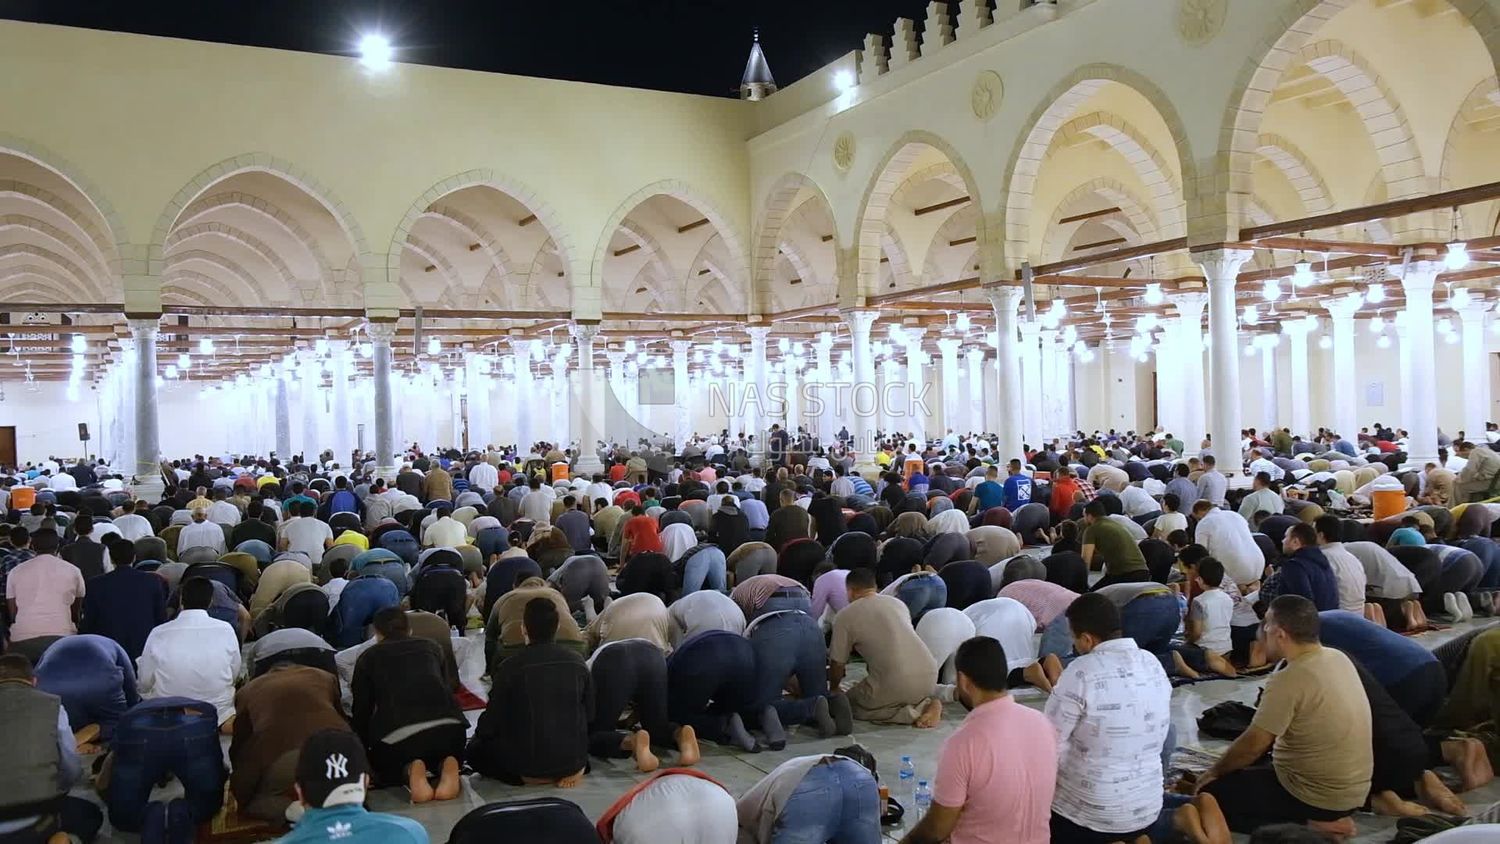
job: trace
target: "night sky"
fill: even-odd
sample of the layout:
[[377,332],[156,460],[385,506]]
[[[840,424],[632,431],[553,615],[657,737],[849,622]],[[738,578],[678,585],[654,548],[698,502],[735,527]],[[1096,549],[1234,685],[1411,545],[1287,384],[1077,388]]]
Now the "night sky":
[[378,28],[397,46],[397,61],[719,96],[734,96],[749,50],[752,27],[757,26],[774,76],[783,87],[859,46],[866,32],[889,34],[898,15],[923,20],[927,0],[528,0],[145,0],[0,0],[0,18],[303,51],[352,55],[361,33]]

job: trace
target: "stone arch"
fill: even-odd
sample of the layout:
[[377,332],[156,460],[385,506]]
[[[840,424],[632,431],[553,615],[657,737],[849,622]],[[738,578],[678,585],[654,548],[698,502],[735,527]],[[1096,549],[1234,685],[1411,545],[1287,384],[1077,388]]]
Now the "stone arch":
[[216,222],[209,222],[177,227],[163,244],[166,252],[199,237],[221,237],[237,244],[254,254],[274,269],[289,286],[297,287],[301,286],[293,272],[281,256],[268,244],[251,234],[228,224]]
[[887,221],[885,227],[885,232],[880,242],[882,256],[891,272],[893,289],[907,289],[919,283],[921,279],[914,277],[905,245],[892,225]]
[[29,259],[52,267],[59,271],[76,279],[78,284],[74,289],[86,293],[78,302],[106,302],[109,293],[98,284],[91,281],[90,276],[83,268],[65,255],[35,244],[19,243],[0,246],[0,261],[16,258]]
[[1453,119],[1447,133],[1438,177],[1440,190],[1449,190],[1455,187],[1452,177],[1456,156],[1455,139],[1465,125],[1464,116],[1469,110],[1487,101],[1500,105],[1500,77],[1492,75],[1475,86],[1465,98]]
[[[622,201],[611,214],[599,236],[588,275],[588,285],[598,288],[601,298],[604,263],[610,254],[609,243],[625,219],[637,206],[654,196],[667,195],[692,207],[705,217],[725,241],[732,264],[727,268],[734,282],[746,298],[747,307],[754,307],[749,278],[748,253],[738,232],[729,225],[727,216],[690,184],[684,181],[668,179],[649,184]],[[575,286],[581,279],[575,279]]]
[[[947,249],[956,248],[949,245],[952,241],[974,236],[982,211],[975,204],[970,203],[949,216],[933,235],[933,239],[927,250],[921,277],[923,286],[954,280],[942,278],[942,268],[939,256]],[[962,264],[967,267],[973,264]]]
[[254,276],[239,263],[218,253],[205,250],[186,250],[175,254],[163,262],[162,277],[169,277],[184,264],[201,263],[212,267],[230,277],[247,290],[256,291],[258,295],[244,298],[244,302],[251,305],[294,304],[291,294],[300,292],[293,279],[283,276],[281,281],[285,289],[281,291],[266,291],[258,286]]
[[1187,141],[1187,131],[1169,97],[1156,85],[1138,72],[1117,65],[1100,63],[1083,66],[1055,85],[1024,125],[1029,127],[1023,141],[1016,146],[1007,169],[1008,176],[1004,194],[1004,257],[1013,270],[1030,257],[1026,253],[1029,243],[1034,187],[1049,148],[1062,126],[1086,100],[1111,83],[1124,85],[1145,99],[1168,128],[1176,142],[1179,173],[1189,220],[1196,213],[1192,205],[1193,195],[1187,188],[1198,180],[1195,161]]
[[[458,296],[462,291],[462,281],[454,267],[438,249],[415,235],[408,235],[403,242],[403,249],[410,251],[438,270],[444,278],[442,295],[438,298],[438,302],[449,308],[458,308]],[[407,299],[414,305],[420,301],[413,294],[412,288],[403,280],[399,280],[398,285],[406,295]]]
[[419,214],[419,219],[427,218],[437,220],[456,229],[479,244],[481,250],[492,265],[494,272],[498,273],[502,282],[514,280],[515,273],[508,255],[498,240],[480,221],[457,209],[444,206],[432,206],[432,210]]
[[856,300],[875,293],[879,280],[883,238],[887,236],[888,224],[886,215],[894,195],[910,175],[910,168],[924,148],[932,148],[943,154],[961,177],[964,188],[973,204],[983,207],[977,182],[967,164],[954,147],[938,135],[924,130],[910,130],[894,141],[879,161],[858,208],[855,253],[857,263],[853,277],[857,287],[853,290],[843,290],[844,273],[840,273],[840,302]]
[[754,276],[755,287],[750,296],[750,306],[753,312],[760,312],[770,305],[763,297],[774,275],[774,267],[778,251],[783,245],[782,231],[793,211],[805,207],[806,203],[794,209],[792,203],[803,188],[809,189],[813,195],[809,201],[819,201],[827,211],[832,226],[835,245],[842,242],[838,235],[837,222],[825,193],[815,180],[801,173],[786,173],[774,184],[767,198],[755,237]]
[[676,301],[672,287],[680,278],[661,245],[650,233],[627,218],[620,221],[619,230],[640,249],[647,259],[641,270],[632,278],[631,283],[637,283],[648,268],[655,269],[655,273],[648,276],[648,293],[656,303],[663,307],[681,308],[681,304]]
[[90,250],[71,234],[39,218],[25,214],[0,214],[0,231],[11,229],[29,231],[53,243],[58,251],[74,259],[78,264],[87,266],[103,281],[108,281],[111,277],[109,267],[101,263],[98,255]]
[[228,158],[201,171],[177,192],[158,218],[151,235],[151,255],[159,257],[163,252],[165,240],[194,203],[216,184],[236,175],[252,172],[263,172],[284,180],[300,190],[324,208],[336,221],[347,239],[354,255],[360,258],[361,266],[370,263],[373,256],[361,227],[350,209],[330,190],[297,165],[266,153],[256,152]]
[[109,240],[84,213],[66,199],[36,186],[13,180],[0,180],[0,197],[26,200],[28,204],[52,210],[63,217],[91,242],[112,271],[118,271],[122,260],[118,251],[118,245]]
[[[89,292],[78,285],[78,280],[64,272],[59,272],[51,267],[34,263],[25,263],[17,265],[0,267],[0,283],[4,283],[4,288],[8,297],[21,302],[31,301],[51,303],[80,302],[89,302]],[[41,284],[35,281],[13,281],[13,279],[44,279],[48,284]]]
[[163,274],[161,284],[161,293],[164,302],[175,294],[188,298],[195,302],[206,301],[218,306],[239,307],[247,307],[257,297],[255,288],[251,286],[243,291],[248,296],[243,296],[234,288],[220,280],[197,272],[180,270],[168,276]]
[[[488,187],[508,196],[529,210],[546,231],[566,273],[575,280],[580,275],[573,233],[562,225],[560,216],[537,192],[521,181],[491,168],[475,168],[436,182],[412,203],[393,234],[386,258],[386,282],[399,287],[401,250],[417,219],[443,196],[471,187]],[[533,273],[528,273],[524,289],[529,297]],[[541,251],[533,260],[533,268],[539,262]]]
[[1085,134],[1104,142],[1124,159],[1141,181],[1155,209],[1156,217],[1161,223],[1163,237],[1181,237],[1185,225],[1180,187],[1177,183],[1174,170],[1149,140],[1145,139],[1135,127],[1117,115],[1103,112],[1094,112],[1070,121],[1058,130],[1058,136],[1064,139]]
[[[313,235],[286,211],[262,198],[234,191],[197,197],[184,209],[174,230],[199,225],[195,221],[213,212],[229,207],[239,208],[257,215],[281,231],[303,248],[316,266],[320,276],[327,276],[330,271],[329,259]],[[163,251],[170,247],[163,241]],[[168,240],[173,240],[169,233]]]
[[120,272],[120,263],[128,252],[127,231],[120,216],[103,192],[71,162],[47,148],[28,139],[0,131],[0,152],[17,156],[52,171],[78,191],[104,220],[106,231],[99,232],[82,217],[73,217],[87,233],[98,235],[95,241],[113,272]]
[[909,174],[903,182],[892,195],[892,202],[898,204],[904,204],[908,193],[915,188],[929,181],[937,180],[943,182],[960,191],[966,190],[962,176],[951,162],[942,162]]
[[[1329,20],[1357,0],[1295,0],[1248,56],[1231,91],[1225,120],[1221,127],[1218,153],[1214,173],[1208,173],[1189,191],[1197,201],[1204,229],[1198,239],[1207,242],[1234,239],[1237,214],[1231,203],[1246,201],[1253,193],[1252,159],[1258,144],[1260,126],[1273,93],[1283,75],[1296,66],[1299,54]],[[1495,64],[1500,68],[1500,15],[1488,0],[1447,0],[1448,4],[1464,15],[1475,29]]]
[[1256,151],[1281,173],[1297,193],[1308,215],[1322,214],[1333,209],[1331,194],[1324,180],[1302,151],[1292,142],[1280,135],[1266,133],[1259,136]]
[[1133,191],[1116,180],[1106,177],[1100,177],[1091,180],[1070,191],[1052,211],[1040,258],[1045,262],[1058,258],[1082,222],[1065,224],[1061,221],[1073,204],[1091,196],[1100,196],[1114,203],[1130,223],[1131,227],[1144,239],[1150,241],[1162,239],[1160,229],[1152,213]]

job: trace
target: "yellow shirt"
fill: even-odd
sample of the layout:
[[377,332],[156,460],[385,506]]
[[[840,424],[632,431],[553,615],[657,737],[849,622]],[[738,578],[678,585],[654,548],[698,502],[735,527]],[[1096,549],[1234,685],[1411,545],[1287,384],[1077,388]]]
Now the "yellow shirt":
[[877,451],[875,455],[875,460],[878,465],[882,467],[888,467],[892,461],[892,456],[884,451]]
[[362,534],[352,530],[344,530],[334,541],[333,545],[353,545],[362,550],[369,550],[369,538]]

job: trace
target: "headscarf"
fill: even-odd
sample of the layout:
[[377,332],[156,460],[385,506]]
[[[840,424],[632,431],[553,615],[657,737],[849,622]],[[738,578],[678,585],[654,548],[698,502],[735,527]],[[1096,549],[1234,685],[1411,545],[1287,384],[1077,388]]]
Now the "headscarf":
[[690,550],[697,544],[697,538],[691,526],[681,523],[668,524],[662,529],[660,536],[663,552],[669,560],[676,563]]
[[877,565],[877,579],[882,588],[901,575],[909,573],[914,566],[920,565],[925,553],[923,545],[918,539],[902,536],[898,536],[888,540],[881,546],[879,559]]
[[954,502],[945,495],[930,499],[929,504],[929,517],[954,509]]
[[947,563],[971,559],[971,546],[966,533],[945,532],[935,535],[927,544],[923,564],[940,571]]
[[886,531],[892,536],[899,537],[921,537],[926,533],[927,517],[921,513],[908,511],[902,513],[894,518]]
[[999,506],[986,509],[982,515],[982,524],[1009,528],[1013,523],[1013,515],[1010,510],[1002,506]]
[[828,549],[828,558],[837,569],[875,568],[878,551],[877,545],[873,537],[864,532],[850,531],[839,536]]
[[1014,532],[1006,528],[994,526],[982,526],[968,530],[966,535],[973,549],[973,558],[986,565],[991,565],[1019,554],[1022,549],[1020,541]]
[[962,512],[955,510],[948,510],[928,519],[926,527],[926,532],[929,536],[933,536],[944,533],[961,534],[966,534],[970,528],[967,516]]
[[796,580],[810,589],[815,569],[826,557],[826,551],[823,545],[815,540],[798,538],[791,541],[784,546],[778,557],[776,574]]
[[876,523],[876,531],[870,535],[874,536],[878,536],[884,533],[895,518],[894,514],[889,508],[882,505],[876,505],[865,511]]

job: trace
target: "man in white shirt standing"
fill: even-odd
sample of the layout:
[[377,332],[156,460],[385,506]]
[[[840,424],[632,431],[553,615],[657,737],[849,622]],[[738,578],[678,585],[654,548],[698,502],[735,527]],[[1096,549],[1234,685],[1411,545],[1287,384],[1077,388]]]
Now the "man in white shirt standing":
[[192,522],[183,526],[178,536],[177,551],[179,558],[185,550],[195,547],[207,547],[213,549],[216,555],[223,555],[226,550],[226,542],[224,530],[219,524],[207,520],[207,510],[200,507],[192,510],[191,514]]
[[308,501],[295,502],[296,516],[283,523],[280,531],[281,535],[280,550],[299,552],[306,555],[315,570],[321,561],[324,550],[332,544],[333,538],[331,527],[326,523],[314,517],[315,509],[314,505]]
[[207,510],[207,517],[209,521],[232,528],[241,521],[242,515],[239,509],[235,504],[228,500],[230,489],[226,488],[216,487],[213,492],[214,501]]
[[521,517],[531,520],[538,528],[550,526],[551,509],[554,496],[549,489],[544,490],[539,479],[534,476],[528,480],[529,490],[521,500],[519,506],[519,513]]
[[1133,840],[1146,835],[1162,810],[1164,779],[1162,752],[1170,724],[1171,685],[1157,658],[1122,636],[1120,612],[1106,596],[1091,592],[1073,601],[1066,613],[1078,657],[1061,674],[1043,711],[1058,732],[1058,769],[1051,824],[1053,841],[1096,840]]
[[201,577],[192,577],[183,582],[180,590],[182,609],[176,618],[153,629],[149,634],[138,662],[138,689],[143,698],[181,697],[203,701],[215,706],[222,733],[230,732],[234,715],[234,683],[241,667],[241,653],[238,639],[232,625],[207,615],[214,596],[213,582]]
[[471,489],[478,491],[493,489],[499,482],[499,476],[498,469],[486,461],[481,460],[470,469],[468,477]]

